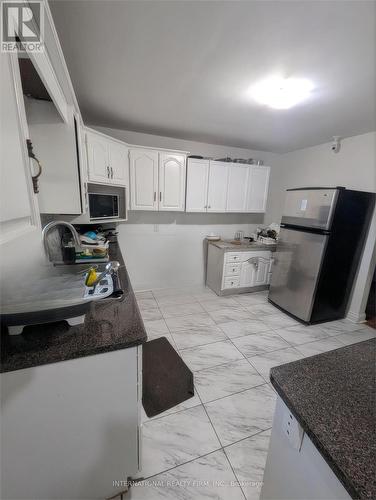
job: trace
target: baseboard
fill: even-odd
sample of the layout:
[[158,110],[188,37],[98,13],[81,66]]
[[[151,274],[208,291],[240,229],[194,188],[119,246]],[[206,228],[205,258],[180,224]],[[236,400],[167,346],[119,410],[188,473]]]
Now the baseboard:
[[347,319],[352,322],[355,323],[364,323],[366,320],[366,316],[365,312],[361,314],[356,313],[352,311],[348,311],[346,318]]

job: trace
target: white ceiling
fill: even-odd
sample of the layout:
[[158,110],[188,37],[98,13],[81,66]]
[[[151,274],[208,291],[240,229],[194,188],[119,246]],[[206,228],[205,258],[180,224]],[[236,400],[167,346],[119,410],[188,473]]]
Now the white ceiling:
[[[212,143],[278,152],[285,152],[325,142],[335,135],[347,137],[376,129],[375,67],[376,51],[375,36],[376,1],[307,1],[199,1],[59,0],[50,2],[51,8],[84,119],[87,123]],[[289,77],[311,78],[316,87],[309,101],[289,110],[275,110],[253,103],[245,94],[250,85],[276,73]]]

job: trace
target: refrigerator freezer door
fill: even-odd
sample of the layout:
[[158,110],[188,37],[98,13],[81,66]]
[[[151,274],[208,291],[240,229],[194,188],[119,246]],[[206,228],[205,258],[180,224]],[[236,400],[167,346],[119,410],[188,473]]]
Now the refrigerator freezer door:
[[327,230],[329,229],[337,198],[338,193],[338,189],[309,189],[305,190],[292,190],[286,192],[286,197],[282,220],[282,223],[305,227]]
[[283,228],[281,230],[272,270],[272,275],[269,294],[269,299],[277,305],[291,314],[304,321],[310,320],[321,264],[327,241],[328,235],[307,232]]

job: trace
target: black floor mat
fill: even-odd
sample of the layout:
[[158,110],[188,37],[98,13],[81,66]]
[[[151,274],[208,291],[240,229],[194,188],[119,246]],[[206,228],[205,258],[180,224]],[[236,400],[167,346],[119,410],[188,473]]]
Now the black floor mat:
[[181,358],[165,337],[161,337],[147,342],[143,344],[143,395],[142,400],[143,406],[148,417],[152,417],[161,413],[194,396],[193,375]]

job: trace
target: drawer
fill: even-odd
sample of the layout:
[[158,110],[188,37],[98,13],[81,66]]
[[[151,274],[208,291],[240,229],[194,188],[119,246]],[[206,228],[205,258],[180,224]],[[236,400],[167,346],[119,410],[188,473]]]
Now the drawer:
[[235,262],[242,262],[242,256],[243,256],[241,252],[237,253],[233,252],[229,252],[225,254],[225,261],[226,263]]
[[224,280],[224,289],[232,288],[236,288],[239,287],[240,283],[240,278],[237,276],[233,276],[235,277],[226,277]]
[[236,263],[230,263],[225,265],[225,276],[230,276],[239,275],[240,273],[240,271],[241,263]]

